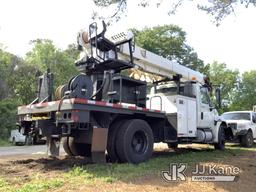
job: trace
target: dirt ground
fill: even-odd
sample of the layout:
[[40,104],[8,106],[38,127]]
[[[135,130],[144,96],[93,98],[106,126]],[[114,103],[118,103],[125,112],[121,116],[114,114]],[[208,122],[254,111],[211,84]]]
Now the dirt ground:
[[[138,191],[142,192],[151,191],[159,191],[163,192],[176,191],[182,191],[186,192],[197,191],[205,191],[209,192],[222,191],[243,192],[256,191],[256,151],[247,151],[241,155],[236,155],[232,156],[227,160],[219,160],[200,164],[215,164],[223,166],[229,165],[230,166],[235,166],[240,168],[240,172],[238,175],[238,180],[234,182],[195,182],[191,181],[191,175],[188,175],[187,181],[179,182],[166,182],[161,178],[159,169],[159,175],[155,175],[155,174],[143,176],[129,181],[125,181],[119,180],[112,183],[102,183],[99,185],[85,185],[77,186],[76,189],[70,189],[65,184],[59,188],[52,191],[56,191],[99,191],[99,192],[106,191]],[[81,165],[85,164],[85,160],[81,158],[68,158],[63,156],[59,160],[46,158],[42,155],[25,155],[21,156],[6,156],[0,159],[0,174],[12,184],[15,185],[18,183],[27,182],[31,179],[31,175],[39,173],[46,178],[53,178],[66,171],[75,165]],[[192,170],[192,167],[187,168]]]

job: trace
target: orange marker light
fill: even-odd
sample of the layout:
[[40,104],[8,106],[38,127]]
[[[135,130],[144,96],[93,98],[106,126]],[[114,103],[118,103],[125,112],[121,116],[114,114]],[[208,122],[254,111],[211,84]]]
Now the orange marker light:
[[196,77],[193,76],[192,79],[194,81],[196,81]]

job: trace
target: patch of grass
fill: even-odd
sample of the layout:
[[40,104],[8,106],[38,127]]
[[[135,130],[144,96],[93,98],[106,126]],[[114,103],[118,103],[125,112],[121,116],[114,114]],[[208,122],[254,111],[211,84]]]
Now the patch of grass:
[[64,184],[64,181],[60,179],[54,179],[48,180],[48,181],[43,179],[43,180],[26,184],[24,185],[19,189],[15,189],[12,191],[17,192],[42,192],[54,189],[56,189],[60,187]]
[[36,179],[35,179],[31,182],[29,182],[20,187],[14,186],[10,184],[5,180],[2,178],[0,178],[0,192],[39,192],[45,192],[50,190],[59,188],[60,187],[64,184],[64,180],[59,178],[55,179],[51,179],[47,180],[46,178]]
[[68,171],[60,173],[57,177],[51,178],[46,178],[43,174],[35,175],[27,183],[20,183],[20,185],[12,185],[6,180],[0,177],[0,192],[4,192],[8,191],[15,192],[37,192],[52,191],[65,186],[69,187],[67,189],[76,190],[83,185],[90,186],[101,185],[105,183],[112,183],[117,181],[132,182],[138,179],[139,177],[147,175],[153,175],[158,176],[162,170],[167,170],[170,163],[186,163],[190,166],[196,163],[219,162],[228,162],[229,158],[242,155],[256,151],[256,145],[252,148],[242,148],[238,145],[228,144],[225,151],[214,150],[213,147],[196,150],[183,148],[181,153],[167,152],[160,156],[151,158],[148,162],[142,163],[138,165],[128,164],[89,164],[82,166],[75,166]]
[[251,148],[241,147],[240,144],[227,143],[226,146],[226,148],[240,151],[256,151],[256,143],[254,143],[254,144]]
[[0,147],[3,146],[10,146],[12,144],[7,140],[9,139],[0,139]]
[[10,187],[8,182],[4,181],[6,180],[0,177],[0,192],[5,192],[10,191]]
[[71,169],[66,175],[67,178],[72,178],[77,177],[76,179],[85,181],[91,183],[95,183],[99,181],[110,183],[118,180],[129,181],[136,180],[138,177],[146,175],[158,175],[161,170],[167,169],[170,163],[187,163],[188,165],[201,162],[218,161],[224,161],[232,156],[241,155],[245,152],[252,150],[247,148],[233,147],[227,147],[227,149],[223,151],[216,150],[210,149],[205,150],[193,151],[178,154],[174,154],[167,155],[163,157],[151,158],[148,162],[142,163],[138,165],[128,164],[108,164],[104,165],[96,164],[92,164],[84,166],[76,166]]

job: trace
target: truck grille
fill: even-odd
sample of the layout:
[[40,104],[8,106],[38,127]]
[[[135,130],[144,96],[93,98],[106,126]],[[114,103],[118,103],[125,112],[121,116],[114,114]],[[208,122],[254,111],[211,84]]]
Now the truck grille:
[[229,127],[232,129],[235,129],[236,131],[237,127],[237,124],[235,123],[229,123],[228,126]]

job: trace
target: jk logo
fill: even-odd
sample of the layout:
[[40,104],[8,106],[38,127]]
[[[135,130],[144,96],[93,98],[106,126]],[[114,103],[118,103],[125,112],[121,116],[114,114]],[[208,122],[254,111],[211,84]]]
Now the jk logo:
[[186,177],[185,172],[187,168],[187,164],[183,163],[178,163],[180,164],[170,164],[169,170],[167,171],[162,171],[161,174],[162,178],[166,181],[168,182],[173,181],[178,181],[176,180],[185,181],[186,179]]

